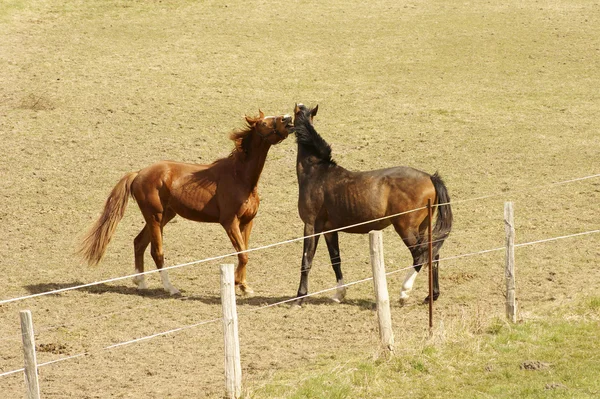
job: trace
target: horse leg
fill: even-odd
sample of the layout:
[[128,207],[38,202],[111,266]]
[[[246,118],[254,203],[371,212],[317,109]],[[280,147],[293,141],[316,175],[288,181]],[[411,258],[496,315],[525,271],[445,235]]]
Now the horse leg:
[[339,248],[338,232],[332,232],[334,233],[324,234],[333,270],[335,274],[338,287],[335,294],[332,298],[332,300],[338,303],[342,302],[346,295],[346,287],[344,287],[343,276],[341,269],[341,260]]
[[[136,273],[144,273],[144,253],[146,249],[150,242],[150,231],[148,225],[146,224],[139,234],[138,234],[134,240],[135,269]],[[133,282],[137,285],[138,289],[147,289],[147,287],[145,279],[145,275],[141,274],[133,277]]]
[[[433,259],[432,266],[433,288],[433,300],[436,301],[439,297],[440,293],[438,276],[439,254],[435,254]],[[428,303],[429,301],[429,295],[425,298],[423,303]]]
[[[159,275],[160,274],[164,289],[172,295],[180,295],[180,291],[171,284],[168,275],[168,271],[162,271],[163,270],[159,271]],[[161,248],[162,246],[162,242],[163,232],[164,226],[176,216],[176,212],[168,208],[164,212],[162,218],[160,226]],[[163,253],[161,267],[162,268],[164,261],[164,251]]]
[[[246,266],[248,261],[248,257],[247,253],[239,253],[246,250],[244,235],[240,229],[239,219],[235,218],[232,221],[222,224],[236,252],[238,252],[238,265],[235,274],[235,285],[239,287],[243,294],[252,294],[254,291],[247,285],[246,278]],[[247,226],[244,227],[246,230]]]
[[[433,258],[432,263],[432,268],[433,290],[433,300],[435,301],[439,298],[440,294],[439,283],[439,252],[444,243],[445,238],[436,240],[436,238],[434,235],[432,246],[432,254]],[[424,303],[429,303],[429,295],[424,299]],[[426,256],[424,261],[428,261],[428,256]]]
[[[239,281],[240,290],[246,295],[250,295],[254,293],[253,289],[247,284],[246,279],[246,268],[248,261],[248,256],[245,252],[242,260],[238,259],[239,262],[236,271],[236,277],[235,281]],[[247,250],[249,247],[249,239],[253,224],[253,220],[250,220],[248,223],[240,225],[240,230],[243,240],[243,250]]]
[[300,298],[308,294],[308,277],[318,242],[319,236],[312,236],[315,232],[315,228],[313,225],[305,224],[304,234],[303,252],[301,270],[301,279],[299,288],[297,294],[298,299],[295,304],[299,306],[304,302],[305,298]]
[[409,294],[413,287],[416,277],[427,257],[427,246],[423,242],[422,234],[421,234],[415,229],[405,229],[399,224],[394,224],[395,230],[399,234],[410,251],[413,258],[413,267],[409,269],[403,282],[400,294],[400,304],[402,305],[406,304]]
[[412,290],[414,282],[423,265],[427,260],[427,251],[422,249],[421,248],[423,244],[416,244],[416,247],[411,248],[411,253],[413,257],[413,267],[409,269],[409,270],[402,285],[400,296],[400,302],[403,306],[409,297],[408,293]]
[[[414,267],[408,274],[403,285],[400,299],[403,304],[408,297],[407,292],[411,290],[415,278],[421,267],[428,263],[429,257],[427,240],[421,239],[418,244],[411,248],[411,252],[413,256],[413,263]],[[432,269],[433,289],[433,300],[436,301],[440,295],[438,266],[439,264],[439,255],[434,244],[433,251]],[[429,303],[429,296],[428,294],[422,303]]]
[[163,213],[159,213],[155,214],[153,219],[147,225],[151,234],[151,254],[154,261],[160,274],[164,289],[172,295],[178,295],[181,293],[178,289],[171,285],[168,275],[168,271],[161,270],[164,265],[164,254],[162,242],[163,226],[170,221],[175,215],[174,211],[167,210]]
[[433,267],[433,298],[435,302],[439,297],[440,293],[438,275],[439,258],[439,254],[435,254],[434,261],[432,265]]

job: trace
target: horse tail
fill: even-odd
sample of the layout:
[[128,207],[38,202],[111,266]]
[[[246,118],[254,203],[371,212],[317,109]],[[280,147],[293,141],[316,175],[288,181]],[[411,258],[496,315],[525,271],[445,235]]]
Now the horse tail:
[[122,177],[111,192],[105,203],[102,214],[84,237],[81,243],[78,253],[87,261],[90,266],[94,266],[98,264],[102,258],[119,222],[123,218],[128,202],[129,196],[131,196],[131,185],[138,172],[131,172]]
[[450,198],[446,187],[442,179],[437,172],[430,177],[435,189],[437,198],[436,204],[438,204],[437,211],[438,209],[437,218],[432,234],[438,248],[442,245],[444,240],[449,236],[452,227],[453,217],[452,210],[450,204]]

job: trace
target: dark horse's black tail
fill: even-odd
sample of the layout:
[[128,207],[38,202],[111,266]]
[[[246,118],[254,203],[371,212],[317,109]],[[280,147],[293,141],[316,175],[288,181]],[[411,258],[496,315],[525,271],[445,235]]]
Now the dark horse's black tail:
[[441,177],[440,177],[437,172],[431,176],[431,180],[435,188],[437,197],[437,204],[442,204],[437,207],[438,214],[436,222],[432,233],[435,245],[439,249],[442,245],[444,240],[449,236],[452,226],[453,216],[450,204],[450,198],[446,187]]

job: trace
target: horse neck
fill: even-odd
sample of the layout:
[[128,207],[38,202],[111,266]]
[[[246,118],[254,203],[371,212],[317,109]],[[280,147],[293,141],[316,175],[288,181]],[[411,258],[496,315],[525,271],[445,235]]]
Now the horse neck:
[[240,162],[241,175],[246,182],[253,188],[257,186],[259,179],[264,167],[269,150],[271,146],[267,141],[255,136],[252,140],[250,148],[244,160]]
[[[302,144],[298,144],[297,159],[296,165],[298,181],[301,184],[318,175],[323,175],[332,170],[332,169],[332,165],[324,162],[307,146]],[[336,170],[338,166],[333,166]]]
[[297,158],[297,165],[305,165],[307,166],[318,162],[318,158],[315,155],[314,151],[311,150],[311,147],[307,146],[308,145],[298,143]]

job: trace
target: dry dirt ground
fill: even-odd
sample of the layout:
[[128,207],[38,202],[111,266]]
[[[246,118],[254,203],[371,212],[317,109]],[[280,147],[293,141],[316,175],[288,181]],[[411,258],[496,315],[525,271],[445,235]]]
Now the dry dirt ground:
[[[600,229],[600,178],[555,185],[550,184],[600,173],[600,67],[600,5],[593,1],[336,1],[76,1],[10,0],[0,3],[0,301],[133,273],[133,239],[144,223],[135,203],[131,203],[99,268],[89,268],[72,255],[78,239],[99,214],[106,196],[123,174],[162,159],[205,163],[230,154],[229,131],[243,126],[243,114],[291,112],[295,101],[320,106],[316,129],[331,143],[337,163],[354,170],[406,165],[443,175],[454,202],[455,229],[441,252],[445,258],[504,246],[503,202],[515,201],[517,238],[520,243]],[[180,299],[164,296],[157,274],[149,276],[150,289],[141,293],[127,280],[0,305],[0,373],[22,367],[18,311],[32,310],[40,363],[83,353],[87,355],[40,368],[41,390],[44,398],[150,398],[219,397],[223,391],[223,342],[219,321],[106,351],[107,346],[220,317],[219,263],[234,262],[234,258],[172,270],[171,281],[184,293]],[[345,304],[331,304],[329,294],[317,295],[305,308],[261,307],[294,296],[299,279],[301,244],[297,242],[250,254],[249,280],[257,295],[238,299],[244,384],[247,395],[280,370],[301,370],[343,352],[376,357],[378,340],[371,281],[351,287]],[[521,320],[535,318],[540,308],[554,308],[599,291],[599,234],[594,234],[517,248],[518,296]],[[476,333],[494,318],[503,317],[503,250],[444,261],[441,267],[441,297],[435,307],[435,331],[441,342],[451,330]],[[296,212],[295,140],[291,137],[271,150],[259,186],[262,201],[251,239],[252,248],[302,236],[302,224]],[[176,265],[234,251],[219,225],[198,224],[178,218],[165,228],[166,265]],[[427,339],[427,308],[417,305],[426,296],[426,279],[420,275],[408,306],[396,303],[404,271],[388,278],[398,353],[412,343]],[[346,282],[370,277],[367,236],[340,236]],[[391,230],[384,232],[386,267],[391,271],[410,265],[409,253]],[[319,248],[310,280],[311,292],[331,287],[336,283],[323,246]],[[22,373],[0,377],[1,398],[19,398],[25,394]]]

